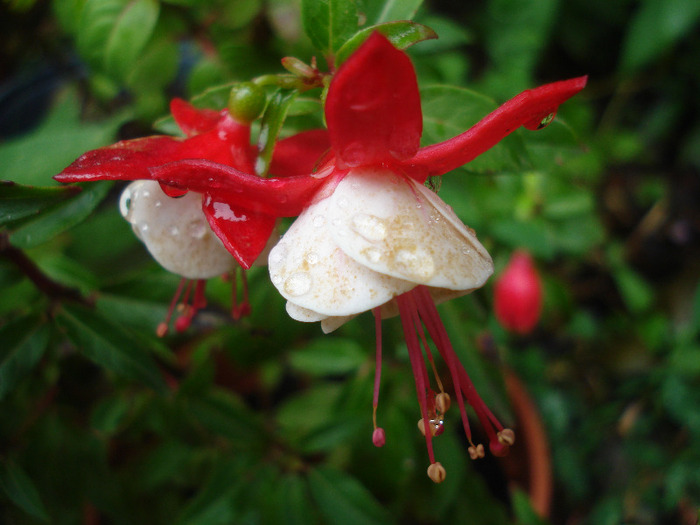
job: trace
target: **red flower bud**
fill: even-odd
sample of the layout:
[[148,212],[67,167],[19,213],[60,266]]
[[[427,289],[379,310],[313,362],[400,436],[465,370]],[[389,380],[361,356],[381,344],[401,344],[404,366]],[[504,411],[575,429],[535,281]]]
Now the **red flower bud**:
[[529,254],[523,251],[516,251],[495,286],[494,308],[497,319],[505,329],[520,334],[526,334],[532,331],[539,319],[542,306],[542,286],[540,278]]

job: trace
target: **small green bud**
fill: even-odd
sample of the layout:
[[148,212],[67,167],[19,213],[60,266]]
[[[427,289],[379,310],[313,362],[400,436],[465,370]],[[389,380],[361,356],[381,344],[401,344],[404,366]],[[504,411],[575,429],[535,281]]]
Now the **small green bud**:
[[242,82],[234,86],[231,90],[228,102],[228,110],[232,117],[237,121],[244,124],[249,124],[259,117],[266,105],[266,95],[262,88],[251,82]]

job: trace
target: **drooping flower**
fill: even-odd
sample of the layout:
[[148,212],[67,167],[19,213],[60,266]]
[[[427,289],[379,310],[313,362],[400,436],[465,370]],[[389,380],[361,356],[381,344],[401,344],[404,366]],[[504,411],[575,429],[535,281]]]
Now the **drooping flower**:
[[[474,458],[483,456],[483,446],[473,444],[465,406],[471,404],[488,436],[491,452],[502,456],[514,442],[514,432],[504,428],[481,399],[455,353],[434,304],[469,293],[484,284],[493,271],[492,259],[473,233],[436,194],[422,184],[428,176],[440,175],[469,161],[521,125],[532,128],[551,118],[558,105],[584,87],[584,78],[552,84],[519,95],[460,136],[440,144],[419,149],[422,126],[419,92],[410,59],[376,33],[339,69],[330,86],[325,106],[333,157],[324,168],[328,182],[271,251],[268,263],[272,281],[287,301],[287,312],[300,321],[319,321],[327,333],[361,312],[372,310],[377,320],[377,372],[375,385],[373,442],[380,447],[386,441],[383,431],[375,425],[381,363],[380,319],[399,313],[414,375],[421,415],[419,427],[425,435],[430,461],[428,474],[435,483],[444,480],[446,470],[433,458],[432,437],[442,432],[444,413],[450,404],[435,367],[426,331],[449,369],[464,429],[470,442],[469,453]],[[435,386],[430,383],[426,358],[435,377]]]
[[[550,122],[559,105],[585,87],[585,77],[558,82],[521,93],[460,135],[439,144],[421,148],[422,116],[415,73],[409,58],[380,35],[375,33],[339,68],[330,85],[324,110],[332,149],[308,180],[255,180],[233,169],[223,172],[200,163],[158,168],[158,178],[174,186],[215,193],[219,199],[235,203],[253,197],[268,212],[291,216],[302,212],[270,254],[268,262],[272,281],[287,301],[287,310],[294,319],[311,322],[320,321],[325,332],[331,331],[362,311],[373,310],[377,329],[377,374],[375,383],[373,443],[384,445],[384,432],[376,424],[381,356],[381,318],[400,315],[415,378],[421,416],[419,426],[424,431],[431,464],[427,474],[436,482],[444,480],[445,470],[434,458],[431,439],[440,433],[449,402],[436,371],[426,331],[449,368],[465,433],[472,440],[465,404],[472,405],[487,434],[491,451],[502,456],[514,442],[514,432],[504,429],[479,396],[454,351],[434,304],[465,294],[483,285],[493,271],[491,258],[470,229],[461,223],[450,207],[423,185],[429,176],[439,176],[472,160],[522,125],[534,130]],[[484,446],[472,444],[468,449],[473,459],[484,455]],[[435,376],[436,393],[429,381],[426,358]],[[206,173],[205,179],[194,179],[193,173]]]
[[543,294],[541,281],[530,255],[522,249],[514,252],[504,271],[495,284],[494,293],[494,306],[496,318],[505,329],[522,335],[530,333],[536,325],[541,315]]
[[[234,206],[222,201],[205,189],[193,192],[167,185],[154,174],[160,166],[176,168],[180,163],[190,161],[207,163],[211,167],[230,168],[253,175],[257,149],[250,144],[250,124],[236,121],[227,111],[201,110],[178,98],[171,101],[171,113],[187,138],[183,139],[167,136],[155,136],[119,142],[111,146],[87,152],[55,177],[59,182],[76,182],[106,179],[135,180],[122,194],[121,210],[149,251],[164,268],[183,277],[165,322],[158,327],[158,333],[163,336],[180,294],[184,292],[183,313],[175,323],[178,330],[186,329],[197,310],[205,305],[204,293],[205,279],[229,273],[235,278],[237,268],[248,269],[259,257],[267,245],[275,226],[277,216],[258,210],[253,200]],[[272,163],[277,173],[290,176],[310,171],[317,157],[328,148],[327,133],[321,129],[295,135],[278,143]],[[232,316],[236,319],[249,311],[245,273],[241,272],[244,292],[243,301],[238,305],[234,284]]]

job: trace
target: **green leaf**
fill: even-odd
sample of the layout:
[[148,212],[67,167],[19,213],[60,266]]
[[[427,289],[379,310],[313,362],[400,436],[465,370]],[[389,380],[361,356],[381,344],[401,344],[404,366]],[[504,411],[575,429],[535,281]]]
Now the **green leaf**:
[[277,138],[286,118],[288,112],[297,95],[297,91],[278,90],[271,97],[262,119],[258,141],[258,148],[259,154],[257,159],[255,168],[257,174],[264,177],[267,174]]
[[613,276],[624,301],[631,312],[639,313],[649,308],[653,302],[654,296],[653,290],[647,282],[633,270],[625,265],[621,265],[613,270]]
[[414,44],[429,39],[435,39],[439,37],[430,27],[410,21],[398,21],[375,25],[366,28],[359,31],[343,44],[343,45],[338,51],[335,61],[336,67],[342,64],[372,33],[376,31],[386,36],[393,45],[398,49],[405,49]]
[[279,484],[279,489],[276,493],[278,503],[276,508],[282,513],[276,517],[276,523],[284,523],[287,525],[308,525],[318,523],[318,518],[315,516],[307,483],[301,476],[294,474],[289,474],[282,479]]
[[128,0],[87,0],[81,12],[81,16],[78,22],[78,30],[76,44],[80,54],[91,66],[99,68],[104,64],[105,53],[113,29]]
[[367,360],[367,355],[359,343],[352,339],[336,337],[315,338],[301,349],[293,351],[290,355],[290,365],[301,372],[319,376],[349,373],[355,370]]
[[8,323],[0,328],[0,400],[13,389],[36,365],[46,350],[49,339],[49,326],[36,318],[30,317],[19,319]]
[[302,20],[305,32],[309,37],[313,45],[327,57],[331,56],[357,31],[359,24],[359,16],[355,0],[302,0]]
[[668,50],[694,27],[700,15],[700,3],[695,0],[646,0],[641,5],[628,27],[621,53],[621,67],[624,71],[629,72],[642,68]]
[[159,10],[159,4],[154,0],[130,0],[123,8],[115,19],[112,26],[106,43],[104,59],[105,68],[108,73],[119,79],[124,79],[133,67],[151,36],[158,18]]
[[411,20],[424,0],[360,0],[360,9],[365,16],[368,24],[381,24],[379,23],[401,20]]
[[527,494],[521,490],[516,488],[513,492],[513,508],[516,519],[516,523],[519,525],[547,525],[547,522],[541,517],[537,513],[533,508],[529,498]]
[[215,390],[207,394],[193,395],[182,399],[184,410],[202,426],[212,432],[229,439],[238,447],[247,448],[261,443],[264,435],[260,422],[255,413],[251,411],[235,396],[231,393],[223,390]]
[[35,486],[31,480],[20,466],[11,460],[0,462],[0,487],[10,500],[30,515],[44,522],[48,522],[50,520],[43,503]]
[[49,187],[37,187],[18,184],[11,181],[0,181],[0,225],[6,224],[38,214],[43,210],[76,194],[82,190],[77,186]]
[[123,112],[101,122],[80,122],[80,104],[76,93],[71,90],[63,93],[57,98],[51,112],[43,123],[30,134],[4,143],[0,147],[0,166],[2,166],[2,178],[29,185],[43,186],[55,183],[51,178],[87,150],[99,147],[112,142],[118,128],[129,116]]
[[10,236],[11,243],[20,248],[28,248],[37,246],[49,240],[57,235],[81,222],[89,216],[106,195],[113,184],[110,180],[88,184],[83,191],[76,196],[44,211],[41,215],[23,224],[12,232]]
[[367,525],[395,523],[392,517],[377,501],[368,490],[361,485],[356,479],[345,473],[331,468],[324,467],[309,471],[308,478],[312,494],[321,513],[325,519],[326,523],[333,525],[354,525],[360,523]]
[[174,522],[178,525],[207,525],[231,523],[235,522],[232,506],[232,496],[246,484],[246,477],[241,474],[241,460],[235,457],[222,460],[216,463],[208,479],[197,495],[193,498],[191,502],[178,517]]
[[139,339],[92,310],[78,305],[64,304],[57,316],[57,321],[77,348],[87,357],[106,370],[122,377],[142,382],[160,393],[166,393],[167,387],[160,371],[150,356],[151,348]]

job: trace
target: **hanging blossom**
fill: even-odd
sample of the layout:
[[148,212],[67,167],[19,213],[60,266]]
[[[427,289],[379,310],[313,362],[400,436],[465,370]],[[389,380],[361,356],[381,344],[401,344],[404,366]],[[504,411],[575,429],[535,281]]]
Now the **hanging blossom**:
[[[586,77],[557,82],[523,92],[456,137],[421,149],[422,115],[415,72],[408,56],[394,48],[387,39],[376,32],[340,67],[330,84],[324,109],[332,148],[316,170],[305,179],[256,180],[236,170],[210,169],[201,163],[158,168],[160,179],[177,187],[212,192],[222,201],[237,203],[253,198],[263,210],[282,216],[300,215],[270,253],[268,261],[271,280],[287,301],[287,312],[298,321],[319,322],[326,333],[368,309],[374,313],[377,336],[377,360],[374,399],[374,445],[383,446],[386,438],[383,429],[376,424],[381,364],[381,319],[399,314],[414,374],[420,412],[419,428],[424,432],[430,461],[428,475],[435,483],[444,480],[445,468],[435,460],[431,439],[441,432],[450,400],[437,374],[428,335],[448,367],[472,459],[484,456],[484,446],[473,442],[465,406],[471,404],[487,434],[491,453],[504,456],[514,441],[514,431],[504,428],[480,397],[454,351],[435,304],[468,293],[483,285],[493,271],[492,260],[471,229],[463,224],[448,205],[424,185],[429,176],[440,176],[476,158],[521,126],[536,130],[551,122],[558,106],[585,87]],[[430,381],[428,366],[435,377],[435,388]],[[197,179],[191,175],[206,172],[205,178]]]
[[[175,322],[176,330],[181,331],[188,327],[197,311],[206,305],[204,291],[206,279],[221,275],[231,275],[234,280],[232,316],[237,319],[249,312],[245,274],[242,270],[243,301],[237,302],[236,269],[249,269],[253,264],[266,263],[265,248],[273,241],[276,216],[257,210],[254,201],[233,206],[207,191],[191,192],[159,182],[156,171],[162,166],[173,168],[186,161],[204,162],[213,167],[231,168],[253,175],[257,152],[250,142],[250,124],[238,122],[227,110],[198,109],[183,100],[175,99],[171,103],[171,114],[187,138],[183,139],[166,136],[155,136],[119,142],[111,146],[87,152],[55,177],[59,182],[79,182],[105,179],[136,180],[123,190],[120,202],[120,210],[154,258],[166,269],[182,277],[165,321],[159,325],[157,332],[162,336],[167,332],[170,318],[180,298],[182,313]],[[292,176],[310,171],[317,157],[329,147],[326,131],[315,129],[278,142],[271,164],[276,173]]]

